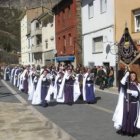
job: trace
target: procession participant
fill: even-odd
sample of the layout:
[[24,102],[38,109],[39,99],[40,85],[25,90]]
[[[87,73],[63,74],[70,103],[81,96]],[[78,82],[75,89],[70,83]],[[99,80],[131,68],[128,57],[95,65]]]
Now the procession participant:
[[19,68],[20,67],[16,66],[14,76],[14,81],[13,85],[16,86],[17,86],[18,76],[19,72]]
[[74,88],[73,90],[74,86],[74,82],[75,80],[73,75],[72,74],[72,70],[70,66],[67,70],[67,74],[68,72],[66,79],[65,78],[64,92],[64,100],[66,104],[72,105],[74,101],[74,98],[73,94]]
[[49,102],[53,100],[53,96],[54,92],[53,94],[54,90],[54,83],[55,77],[51,72],[49,68],[48,70],[49,74],[47,76],[48,81],[49,79],[50,84],[48,86],[47,96],[45,98],[46,101]]
[[83,76],[83,100],[87,102],[89,104],[95,103],[96,102],[95,93],[94,78],[92,74],[91,76],[91,71],[89,67],[88,69],[87,67],[86,72]]
[[13,67],[11,71],[10,80],[11,84],[15,83],[14,82],[14,75],[16,67]]
[[21,67],[20,66],[19,71],[17,78],[18,78],[17,82],[17,86],[19,89],[20,84],[21,80],[20,82],[20,77],[23,71],[23,68]]
[[[42,68],[40,73],[39,71],[40,75],[36,86],[35,91],[33,95],[32,102],[33,105],[40,105],[41,103],[41,89],[42,81],[44,76],[43,71],[44,73],[44,69]],[[35,79],[34,78],[34,80],[35,80]]]
[[66,77],[68,77],[68,73],[66,69],[64,73],[64,74],[61,85],[60,84],[60,88],[57,96],[56,101],[60,103],[64,103],[64,89]]
[[29,71],[29,67],[31,66],[27,65],[29,66],[26,66],[24,71],[23,72],[22,76],[23,80],[23,85],[24,93],[28,93],[28,81]]
[[50,84],[50,80],[48,75],[48,71],[46,68],[43,73],[43,77],[41,87],[41,106],[46,107],[48,106],[48,104],[46,100],[45,99],[47,95]]
[[4,70],[4,80],[9,81],[10,77],[10,70],[9,66],[6,66]]
[[55,67],[52,67],[51,71],[52,79],[52,83],[54,87],[55,80],[56,74],[57,76],[57,70],[56,72]]
[[[78,84],[76,85],[80,86],[78,88],[80,88],[80,94],[79,96],[81,96],[77,98],[83,101],[82,91],[83,83],[83,69],[85,69],[81,66],[79,67],[77,67],[75,71],[76,77],[75,79],[78,81]],[[78,90],[79,90],[79,89],[78,89]]]
[[43,74],[41,75],[37,84],[36,91],[34,93],[32,103],[34,105],[39,105],[39,104],[44,107],[47,107],[48,105],[47,101],[45,99],[47,95],[48,90],[50,83],[50,82],[47,75],[48,75],[48,73],[47,69],[43,69],[45,70],[41,73]]
[[80,87],[80,74],[76,74],[73,86],[73,101],[76,102],[79,98],[81,94]]
[[35,75],[33,79],[33,83],[36,91],[37,84],[40,76],[40,71],[37,71],[36,69]]
[[56,72],[55,69],[52,68],[50,78],[50,85],[47,96],[46,95],[46,99],[49,103],[52,99],[52,101],[56,101],[57,93],[58,89],[57,91],[57,80],[58,80],[60,76],[60,72],[64,71],[61,69],[59,69],[59,72]]
[[24,91],[23,78],[23,74],[25,73],[23,73],[25,68],[23,67],[22,66],[21,71],[19,75],[19,85],[18,89],[21,91]]
[[118,103],[117,105],[113,116],[114,126],[118,131],[116,132],[119,132],[121,134],[133,136],[137,134],[138,132],[137,126],[139,128],[140,128],[140,124],[137,124],[140,120],[138,121],[137,121],[140,116],[139,112],[140,110],[139,104],[140,92],[140,85],[138,82],[137,78],[137,74],[134,72],[126,72],[126,73],[122,79],[121,82],[120,94],[119,95]]
[[53,95],[55,101],[57,98],[58,93],[60,88],[60,84],[61,85],[64,74],[63,68],[62,70],[60,67],[59,71],[56,76],[55,79],[53,89],[54,87],[53,91],[54,97]]
[[28,96],[29,94],[28,99],[28,100],[32,100],[35,89],[34,80],[36,70],[34,66],[32,67],[31,68],[31,69],[29,73],[28,86],[29,91],[28,89]]

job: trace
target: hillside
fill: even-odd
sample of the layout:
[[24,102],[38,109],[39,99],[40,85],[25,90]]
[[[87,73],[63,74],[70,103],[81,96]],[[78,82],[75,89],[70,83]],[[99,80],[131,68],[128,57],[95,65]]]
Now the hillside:
[[9,52],[15,50],[15,51],[19,51],[20,49],[20,21],[19,23],[18,18],[21,14],[21,11],[16,9],[11,9],[3,7],[1,7],[0,10],[0,48],[1,48]]
[[37,7],[42,5],[47,7],[48,8],[52,8],[52,6],[56,4],[56,3],[60,1],[61,0],[0,0],[0,7],[12,7],[16,8],[21,9],[26,7],[29,8]]
[[58,2],[61,0],[58,0],[23,0],[0,0],[0,49],[3,49],[8,52],[15,51],[20,51],[20,21],[18,20],[21,15],[23,10],[25,10],[25,6],[28,9],[41,6],[41,5],[50,9]]

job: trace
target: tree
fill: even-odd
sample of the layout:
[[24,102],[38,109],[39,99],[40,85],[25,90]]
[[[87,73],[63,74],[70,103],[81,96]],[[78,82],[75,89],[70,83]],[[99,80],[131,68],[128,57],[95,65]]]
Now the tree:
[[4,51],[10,52],[14,50],[15,51],[19,51],[20,49],[20,23],[18,19],[21,13],[21,11],[17,9],[5,8],[1,7],[0,10],[0,45],[1,49],[6,50]]

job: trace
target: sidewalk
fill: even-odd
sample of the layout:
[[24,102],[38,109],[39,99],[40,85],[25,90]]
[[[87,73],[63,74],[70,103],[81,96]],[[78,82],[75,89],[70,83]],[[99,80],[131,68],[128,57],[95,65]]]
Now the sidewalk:
[[1,109],[0,118],[0,139],[3,140],[46,140],[46,136],[47,138],[47,140],[55,140],[59,139],[55,136],[57,136],[54,132],[54,130],[50,127],[49,129],[49,126],[45,126],[45,122],[44,125],[37,117],[32,114],[30,110],[29,110],[23,105],[19,103],[4,103],[0,102],[0,111]]
[[107,88],[103,89],[105,90],[99,89],[99,86],[95,85],[95,90],[97,91],[109,93],[114,94],[118,94],[118,87],[114,86],[114,87]]
[[18,103],[17,100],[13,100],[15,101],[13,102],[10,101],[14,99],[9,100],[9,99],[7,101],[7,96],[5,96],[6,100],[6,101],[1,100],[5,97],[3,97],[0,101],[0,127],[0,140],[47,140],[74,140],[74,138],[54,123],[47,118],[42,116],[35,108],[30,105],[28,105],[26,101],[23,99],[19,98],[19,95],[14,93],[14,90],[9,86],[3,81],[0,81],[0,86],[1,84],[0,91],[0,96],[2,93],[2,95],[8,92],[9,93],[13,94],[13,96],[9,96],[9,98],[17,98],[19,101]]

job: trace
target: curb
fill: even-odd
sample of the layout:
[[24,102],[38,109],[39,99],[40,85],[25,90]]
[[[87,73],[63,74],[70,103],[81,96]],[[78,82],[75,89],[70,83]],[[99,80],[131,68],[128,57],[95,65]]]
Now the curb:
[[106,88],[103,90],[98,88],[100,87],[96,86],[95,87],[95,91],[105,92],[106,93],[118,95],[118,88],[116,87]]

